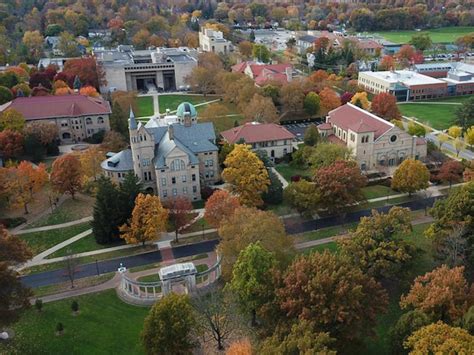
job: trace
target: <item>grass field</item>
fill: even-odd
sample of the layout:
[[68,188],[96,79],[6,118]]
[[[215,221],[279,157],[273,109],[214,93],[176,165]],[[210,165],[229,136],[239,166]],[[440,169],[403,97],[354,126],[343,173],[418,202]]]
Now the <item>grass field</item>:
[[[159,95],[159,103],[160,113],[165,113],[167,108],[171,111],[175,111],[180,103],[185,102],[189,102],[195,105],[200,103],[214,100],[220,97],[210,96],[205,97],[201,95],[178,95]],[[151,96],[142,96],[137,98],[137,104],[138,108],[137,117],[146,117],[154,115],[153,100]]]
[[50,225],[55,225],[76,220],[92,215],[93,206],[93,202],[86,198],[81,197],[74,199],[69,199],[63,202],[60,207],[56,208],[52,213],[45,216],[39,220],[34,223],[30,224],[27,228],[33,228],[45,226]]
[[361,189],[366,199],[372,199],[382,197],[389,195],[393,195],[398,193],[394,191],[389,187],[382,185],[375,185],[371,186],[367,186]]
[[[452,43],[456,41],[456,39],[469,33],[474,32],[474,27],[442,27],[442,28],[426,30],[421,32],[427,32],[430,36],[434,44],[435,43]],[[407,30],[405,31],[390,31],[374,32],[373,34],[379,35],[383,37],[387,40],[394,43],[403,44],[408,43],[413,35],[419,32],[412,30]]]
[[89,223],[82,223],[74,226],[58,229],[47,231],[35,232],[24,234],[19,235],[20,238],[25,241],[32,250],[34,255],[36,255],[43,251],[47,250],[55,245],[79,234],[91,228]]
[[138,109],[136,115],[138,117],[146,117],[151,116],[154,114],[153,105],[153,100],[151,96],[145,96],[143,97],[138,97],[137,100],[137,105]]
[[357,225],[357,223],[352,223],[350,224],[345,224],[344,226],[340,225],[332,227],[325,228],[314,231],[304,233],[294,236],[300,242],[316,240],[324,239],[338,235],[347,233]]
[[291,181],[291,177],[294,176],[298,175],[302,176],[311,177],[312,175],[311,169],[303,168],[301,168],[284,163],[282,163],[275,166],[275,169],[289,182]]
[[398,105],[402,115],[417,118],[419,121],[439,130],[443,130],[448,128],[454,124],[456,118],[455,115],[455,110],[461,106],[453,105],[446,105],[433,103],[428,104],[414,103],[404,104]]
[[123,240],[117,241],[117,243],[105,244],[98,244],[95,239],[93,234],[91,234],[59,250],[52,254],[47,257],[49,259],[64,256],[66,256],[69,250],[74,254],[76,254],[90,251],[108,248],[126,244]]
[[[144,319],[148,313],[148,308],[128,305],[117,298],[115,290],[110,290],[102,293],[82,296],[75,299],[79,302],[80,314],[73,317],[71,310],[71,299],[44,304],[43,311],[39,313],[33,308],[25,313],[18,323],[13,326],[16,338],[7,346],[0,344],[0,353],[5,354],[108,354],[144,354],[139,339]],[[58,322],[64,323],[64,334],[60,336],[55,336],[55,330]]]

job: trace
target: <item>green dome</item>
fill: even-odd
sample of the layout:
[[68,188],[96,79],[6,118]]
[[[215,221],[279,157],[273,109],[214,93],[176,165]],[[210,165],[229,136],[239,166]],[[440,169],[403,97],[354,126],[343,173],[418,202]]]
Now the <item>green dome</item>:
[[197,112],[195,108],[191,103],[187,102],[183,102],[178,106],[176,114],[179,118],[184,118],[185,114],[190,114],[191,118],[193,118],[197,117]]

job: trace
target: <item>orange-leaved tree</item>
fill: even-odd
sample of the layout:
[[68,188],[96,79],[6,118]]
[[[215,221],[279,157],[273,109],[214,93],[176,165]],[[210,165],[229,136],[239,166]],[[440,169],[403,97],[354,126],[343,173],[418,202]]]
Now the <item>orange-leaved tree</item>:
[[339,97],[336,92],[328,87],[325,87],[324,89],[320,91],[319,95],[320,99],[320,111],[322,115],[326,114],[330,111],[340,106],[341,105],[341,101]]
[[205,212],[204,217],[207,223],[208,223],[215,228],[218,228],[223,220],[231,216],[238,207],[240,207],[239,199],[235,196],[231,195],[228,191],[224,190],[216,190],[208,199],[205,205]]
[[397,105],[397,101],[395,96],[388,93],[381,93],[377,95],[372,99],[371,108],[372,112],[376,115],[385,119],[389,121],[393,119],[397,119],[401,117],[401,115]]
[[26,214],[29,213],[28,208],[29,203],[33,202],[36,191],[37,192],[45,185],[48,180],[48,175],[44,164],[39,164],[39,166],[35,167],[29,162],[23,161],[16,167],[10,168],[12,173],[13,173],[14,179],[10,180],[10,186],[13,196],[12,203],[23,206]]
[[143,246],[147,240],[149,241],[157,239],[160,233],[166,230],[168,216],[168,212],[162,205],[159,197],[151,195],[146,195],[140,193],[135,200],[135,206],[132,213],[132,216],[128,224],[125,224],[120,227],[121,237],[123,239],[129,244],[135,244],[142,243]]
[[73,154],[67,154],[56,159],[53,163],[52,167],[51,180],[54,190],[60,193],[70,193],[74,200],[75,193],[81,188],[82,184],[82,175],[81,164],[78,158]]
[[84,180],[88,180],[92,178],[96,181],[98,176],[101,171],[100,164],[105,158],[105,154],[100,148],[96,147],[91,147],[79,155],[79,158],[84,179]]

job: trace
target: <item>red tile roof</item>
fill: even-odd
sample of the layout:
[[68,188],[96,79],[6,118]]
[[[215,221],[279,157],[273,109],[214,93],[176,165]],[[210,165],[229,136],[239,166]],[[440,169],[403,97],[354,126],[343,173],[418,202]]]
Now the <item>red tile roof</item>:
[[94,98],[82,95],[64,95],[62,96],[49,96],[21,97],[15,98],[8,106],[4,104],[4,107],[14,109],[23,114],[26,120],[30,120],[50,118],[69,117],[75,117],[91,115],[110,114],[111,111],[109,103],[101,98]]
[[332,128],[331,124],[327,123],[324,123],[320,124],[316,127],[320,130],[331,130]]
[[277,140],[294,139],[295,135],[288,131],[287,129],[280,125],[271,123],[263,124],[252,122],[221,132],[221,134],[228,143],[235,143],[242,139],[247,143],[251,144],[252,143]]
[[341,145],[345,147],[346,145],[346,143],[342,140],[333,134],[332,134],[327,137],[327,138],[330,143]]
[[374,132],[374,138],[376,139],[386,132],[391,129],[394,125],[377,116],[354,105],[349,103],[339,107],[329,112],[328,116],[329,116],[328,122],[345,130],[351,130],[357,133]]
[[256,64],[252,62],[243,62],[233,66],[231,71],[236,72],[243,73],[248,66],[250,68],[254,80],[257,85],[261,85],[268,81],[275,81],[283,83],[287,83],[288,79],[286,73],[287,68],[291,68],[292,71],[294,67],[290,64]]

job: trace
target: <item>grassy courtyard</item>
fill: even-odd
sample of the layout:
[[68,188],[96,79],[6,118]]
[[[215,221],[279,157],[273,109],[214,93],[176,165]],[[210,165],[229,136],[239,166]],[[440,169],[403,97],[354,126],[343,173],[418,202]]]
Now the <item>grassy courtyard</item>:
[[[422,31],[423,32],[427,32],[430,36],[434,44],[435,43],[452,43],[456,41],[456,39],[474,31],[474,27],[465,26],[467,27],[444,27],[436,29],[430,29]],[[413,35],[421,32],[411,30],[406,30],[404,31],[390,31],[374,32],[373,34],[379,35],[383,37],[387,40],[394,43],[403,44],[408,43]]]
[[[184,95],[174,94],[168,95],[162,94],[164,95],[159,95],[159,103],[160,113],[165,113],[167,108],[171,110],[171,111],[175,111],[180,103],[185,102],[189,102],[195,105],[205,102],[214,100],[220,98],[214,96],[190,95]],[[136,116],[139,117],[148,117],[154,114],[153,102],[153,98],[150,96],[141,96],[137,98],[138,113],[137,111]]]
[[399,104],[398,106],[403,116],[414,117],[416,118],[421,122],[426,124],[436,129],[441,130],[447,129],[455,123],[455,110],[461,106],[455,105],[448,105],[432,103],[427,104],[419,103],[408,103],[404,104]]
[[291,181],[291,177],[294,176],[311,177],[312,173],[311,169],[307,168],[302,168],[295,166],[294,166],[290,164],[282,163],[275,166],[275,169],[289,182]]
[[137,112],[135,113],[137,117],[148,117],[153,115],[154,114],[153,105],[153,100],[151,96],[143,96],[137,98]]
[[91,228],[89,222],[80,224],[64,228],[46,231],[39,232],[35,232],[24,234],[19,235],[20,238],[26,242],[33,252],[34,256],[54,246],[87,230]]
[[[148,308],[128,305],[118,299],[114,290],[109,290],[101,293],[81,296],[76,299],[79,303],[80,311],[79,315],[73,316],[71,310],[71,299],[44,304],[43,310],[40,314],[33,308],[25,313],[18,323],[13,326],[16,338],[7,346],[0,344],[0,354],[132,354],[145,354],[139,342],[139,336],[143,326],[143,322],[148,312]],[[55,336],[55,329],[58,322],[64,323],[64,334],[60,336]]]
[[367,200],[383,197],[387,196],[388,195],[393,195],[398,193],[393,190],[388,186],[380,185],[375,185],[371,186],[367,186],[361,189],[364,195]]

